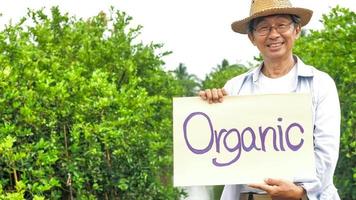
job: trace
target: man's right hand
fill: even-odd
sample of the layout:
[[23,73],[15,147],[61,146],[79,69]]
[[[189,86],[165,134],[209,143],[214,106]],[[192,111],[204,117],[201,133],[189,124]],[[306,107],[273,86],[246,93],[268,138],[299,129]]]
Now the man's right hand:
[[227,93],[223,88],[221,89],[212,88],[214,89],[209,89],[203,90],[199,92],[199,95],[201,98],[209,103],[214,103],[223,102],[223,97],[227,95]]

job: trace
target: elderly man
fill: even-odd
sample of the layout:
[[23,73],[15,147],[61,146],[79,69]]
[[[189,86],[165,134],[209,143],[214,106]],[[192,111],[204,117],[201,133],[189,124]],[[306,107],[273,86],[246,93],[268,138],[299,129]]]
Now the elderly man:
[[288,0],[252,0],[250,14],[248,18],[232,23],[232,29],[236,32],[247,35],[254,46],[258,48],[264,60],[259,67],[228,81],[222,89],[209,89],[199,92],[200,97],[210,103],[223,101],[223,96],[230,95],[267,94],[276,93],[308,93],[312,94],[313,118],[314,153],[316,162],[316,171],[317,177],[311,180],[297,179],[293,182],[272,178],[266,179],[264,183],[258,183],[247,185],[225,185],[221,200],[252,199],[268,199],[283,200],[307,198],[313,200],[340,199],[333,183],[333,176],[338,157],[340,124],[340,109],[337,91],[334,81],[325,73],[303,63],[292,51],[295,41],[300,36],[301,27],[309,23],[313,11],[306,9],[293,7]]

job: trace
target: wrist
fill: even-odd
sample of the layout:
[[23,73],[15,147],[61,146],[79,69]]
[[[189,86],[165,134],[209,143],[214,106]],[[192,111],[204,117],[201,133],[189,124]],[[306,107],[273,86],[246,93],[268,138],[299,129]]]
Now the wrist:
[[298,190],[297,188],[298,193],[297,191],[298,196],[297,194],[298,198],[298,199],[302,199],[306,194],[306,192],[304,188],[302,186],[298,185],[297,186]]

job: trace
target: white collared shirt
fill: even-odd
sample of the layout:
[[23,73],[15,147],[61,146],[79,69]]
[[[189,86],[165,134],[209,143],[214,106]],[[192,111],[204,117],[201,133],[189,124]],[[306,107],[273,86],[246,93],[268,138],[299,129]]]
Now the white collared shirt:
[[[313,122],[314,128],[313,132],[314,140],[314,151],[316,163],[316,171],[317,177],[311,180],[305,180],[296,178],[294,182],[304,187],[310,200],[338,200],[340,199],[333,183],[333,176],[338,158],[340,134],[340,108],[337,90],[333,79],[328,75],[311,66],[305,65],[299,58],[295,56],[297,63],[294,67],[296,71],[295,88],[294,92],[301,93],[311,93],[313,101]],[[261,93],[261,85],[260,74],[262,65],[230,80],[225,84],[224,88],[228,94],[232,96],[239,95],[248,95]],[[243,185],[226,185],[220,200],[238,200],[242,190],[250,190]]]

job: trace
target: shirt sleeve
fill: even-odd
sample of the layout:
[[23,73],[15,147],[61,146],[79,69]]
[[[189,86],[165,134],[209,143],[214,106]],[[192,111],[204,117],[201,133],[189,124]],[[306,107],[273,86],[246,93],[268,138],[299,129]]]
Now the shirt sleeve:
[[227,93],[229,95],[231,95],[233,90],[233,87],[231,86],[233,86],[231,82],[233,81],[231,80],[230,80],[226,82],[223,88]]
[[334,81],[326,74],[321,74],[324,76],[320,79],[314,79],[314,93],[316,103],[314,113],[314,130],[313,134],[314,138],[314,148],[316,167],[316,180],[308,182],[305,182],[301,184],[307,192],[308,197],[310,200],[317,199],[323,200],[324,199],[339,199],[333,183],[333,176],[338,159],[340,134],[340,108],[338,94]]
[[242,186],[243,185],[225,185],[220,200],[235,200],[239,199],[240,194]]
[[242,86],[245,76],[245,74],[243,74],[238,76],[237,76],[231,79],[225,83],[224,87],[223,87],[225,91],[226,91],[229,96],[235,96],[239,95],[239,92]]

